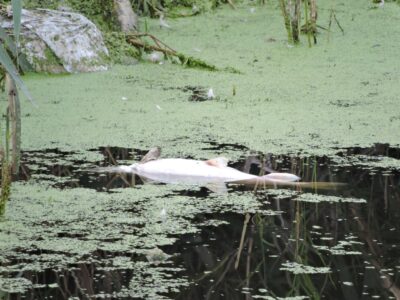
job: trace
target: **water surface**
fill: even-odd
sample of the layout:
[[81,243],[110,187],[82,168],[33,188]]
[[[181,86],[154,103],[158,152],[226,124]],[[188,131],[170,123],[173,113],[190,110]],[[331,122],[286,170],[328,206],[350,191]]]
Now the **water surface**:
[[[118,299],[146,299],[161,298],[184,299],[272,299],[290,297],[341,299],[394,298],[398,296],[400,244],[399,236],[400,202],[400,175],[398,170],[380,165],[367,166],[367,162],[374,162],[400,158],[400,151],[382,143],[370,148],[338,149],[335,157],[302,157],[255,153],[250,156],[244,156],[231,164],[235,168],[256,174],[272,169],[296,173],[305,180],[346,182],[347,186],[334,190],[266,189],[255,190],[240,186],[229,186],[228,194],[218,195],[203,187],[156,184],[145,184],[136,176],[112,174],[96,174],[91,171],[93,167],[127,163],[140,158],[146,150],[105,147],[89,150],[102,158],[95,161],[84,161],[81,154],[52,149],[24,153],[21,176],[0,227],[1,231],[1,285],[4,299],[89,299],[97,298]],[[204,148],[211,148],[216,152],[229,148],[245,151],[240,145],[205,144]]]

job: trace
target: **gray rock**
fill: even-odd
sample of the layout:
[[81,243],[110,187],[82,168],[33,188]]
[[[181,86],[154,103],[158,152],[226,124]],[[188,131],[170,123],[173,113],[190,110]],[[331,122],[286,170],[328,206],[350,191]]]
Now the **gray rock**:
[[[70,73],[83,72],[99,71],[107,69],[108,50],[105,46],[101,33],[93,23],[81,14],[65,11],[59,11],[44,9],[36,10],[22,10],[21,27],[21,40],[22,50],[26,55],[29,61],[37,71],[44,71],[53,73],[70,72]],[[2,19],[0,25],[4,28],[12,28],[12,20],[6,20]]]

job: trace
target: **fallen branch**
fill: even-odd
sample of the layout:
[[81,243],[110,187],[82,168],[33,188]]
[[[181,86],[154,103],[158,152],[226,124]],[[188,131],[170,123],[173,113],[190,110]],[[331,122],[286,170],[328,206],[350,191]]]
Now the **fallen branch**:
[[[222,70],[215,66],[204,61],[200,59],[185,55],[175,50],[170,47],[153,35],[148,33],[131,33],[126,35],[126,39],[129,44],[146,52],[157,51],[162,53],[166,56],[174,57],[178,59],[180,64],[192,68],[198,68],[207,70],[212,71],[217,71]],[[229,68],[221,69],[229,72],[235,73],[239,73],[241,72],[233,68]],[[150,38],[153,44],[146,42],[143,38],[145,37]]]
[[[142,49],[146,51],[159,51],[165,54],[166,55],[170,55],[174,56],[177,52],[154,36],[150,34],[146,33],[131,33],[126,35],[126,39],[128,43],[138,48]],[[153,40],[153,41],[155,45],[151,45],[147,43],[141,39],[143,37],[148,37]]]

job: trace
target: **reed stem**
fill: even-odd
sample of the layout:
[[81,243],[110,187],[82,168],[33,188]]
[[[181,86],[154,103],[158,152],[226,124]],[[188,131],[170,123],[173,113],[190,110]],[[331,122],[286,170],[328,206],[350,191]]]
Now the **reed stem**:
[[6,78],[6,85],[8,96],[8,116],[11,127],[11,136],[10,134],[12,148],[10,165],[13,174],[18,174],[19,167],[20,161],[20,156],[21,148],[20,150],[21,140],[21,126],[20,103],[16,86],[14,81],[7,73]]
[[291,23],[292,28],[292,32],[293,42],[297,44],[300,40],[299,37],[300,30],[299,32],[299,22],[301,14],[301,0],[295,0],[294,12]]
[[1,182],[0,205],[0,215],[4,214],[6,203],[9,198],[12,178],[12,174],[17,174],[19,169],[20,160],[21,130],[20,105],[17,89],[14,81],[8,73],[6,73],[5,79],[8,98],[8,104],[6,116],[6,121],[5,136],[0,138],[1,141],[5,141],[0,144],[0,158],[2,171],[1,172]]
[[312,35],[313,33],[314,44],[318,43],[317,42],[316,36],[317,32],[317,27],[316,23],[317,17],[317,11],[316,0],[310,0],[310,16]]
[[281,0],[279,1],[284,21],[285,26],[288,36],[288,42],[292,44],[293,44],[293,40],[291,30],[292,32],[290,18],[286,5],[285,0]]
[[308,0],[304,1],[305,15],[305,26],[308,42],[308,44],[310,48],[312,47],[311,40],[311,28],[308,17]]

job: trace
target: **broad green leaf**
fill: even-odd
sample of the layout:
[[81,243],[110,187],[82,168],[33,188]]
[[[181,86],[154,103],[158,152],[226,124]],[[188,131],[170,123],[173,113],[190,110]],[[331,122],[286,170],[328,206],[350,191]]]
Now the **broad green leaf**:
[[31,95],[28,89],[24,83],[19,75],[15,66],[14,65],[12,60],[5,49],[1,43],[0,46],[0,61],[1,65],[3,65],[5,69],[10,75],[17,85],[32,104],[36,105],[36,104]]
[[22,4],[22,0],[12,0],[13,19],[14,25],[14,33],[16,44],[19,45],[19,37],[21,25],[21,18]]

